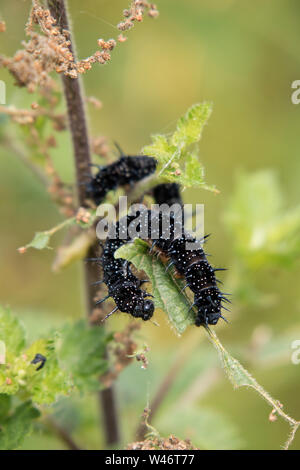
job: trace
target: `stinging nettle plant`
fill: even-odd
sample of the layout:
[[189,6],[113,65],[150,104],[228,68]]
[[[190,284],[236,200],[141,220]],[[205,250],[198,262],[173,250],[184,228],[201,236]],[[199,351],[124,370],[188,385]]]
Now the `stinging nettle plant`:
[[[37,0],[33,0],[22,48],[11,58],[0,56],[0,65],[10,72],[17,86],[22,87],[37,97],[29,109],[19,109],[13,106],[1,106],[1,144],[8,150],[17,154],[42,182],[65,219],[54,227],[36,233],[31,241],[18,249],[22,255],[31,248],[41,250],[51,247],[52,237],[61,230],[68,230],[68,241],[56,250],[53,268],[56,272],[77,260],[96,257],[98,245],[95,232],[96,207],[87,204],[84,181],[91,172],[92,153],[98,155],[104,164],[110,162],[108,142],[102,135],[90,140],[86,118],[85,99],[80,76],[97,64],[103,65],[110,61],[112,50],[127,39],[123,33],[129,30],[147,14],[154,19],[159,15],[155,5],[146,1],[134,1],[123,13],[124,18],[117,26],[120,32],[116,39],[98,39],[99,50],[85,59],[77,60],[64,0],[48,0],[47,4]],[[94,264],[84,263],[86,306],[87,318],[52,331],[43,338],[28,344],[22,323],[5,306],[0,309],[0,440],[0,449],[12,449],[20,447],[25,436],[30,433],[36,420],[58,435],[70,449],[82,449],[53,417],[54,405],[60,397],[99,392],[106,445],[116,445],[120,442],[119,420],[114,393],[114,383],[123,369],[133,361],[138,360],[147,368],[146,347],[142,348],[134,335],[142,324],[130,323],[123,332],[109,333],[101,321],[108,311],[106,306],[95,306],[95,290],[92,286],[99,278]],[[131,203],[139,201],[141,196],[159,183],[178,183],[183,188],[195,187],[219,193],[215,186],[206,182],[204,167],[199,159],[198,145],[204,128],[212,112],[212,103],[205,102],[193,105],[178,121],[174,133],[154,135],[151,142],[142,149],[142,154],[154,156],[158,163],[157,170],[147,181],[125,191]],[[294,236],[299,224],[299,209],[291,210],[287,216],[289,223],[285,231],[278,221],[279,207],[274,208],[274,223],[261,225],[255,210],[245,226],[247,207],[237,204],[243,197],[234,195],[225,217],[236,243],[238,264],[232,287],[237,298],[242,287],[237,281],[240,273],[251,273],[251,263],[258,264],[263,256],[286,261],[300,251]],[[148,244],[137,238],[132,244],[124,244],[114,256],[130,261],[136,269],[144,271],[150,280],[156,308],[164,312],[173,331],[180,335],[195,322],[189,295],[182,291],[183,284],[171,270],[166,271],[165,263],[150,253]],[[216,349],[225,372],[235,388],[244,386],[252,388],[272,406],[270,420],[275,420],[277,415],[287,421],[292,430],[284,448],[290,447],[300,423],[285,413],[282,404],[273,398],[223,346],[212,328],[205,327],[197,331],[199,336],[205,333]],[[76,182],[73,189],[62,181],[52,161],[51,151],[56,145],[55,133],[68,131],[72,139]],[[145,444],[132,444],[127,448],[146,448],[150,441],[157,448],[164,448],[165,442],[150,424],[164,395],[165,390],[150,406],[137,430],[141,440],[148,435]],[[247,183],[275,191],[267,174],[246,179]],[[38,353],[47,358],[44,367],[40,368],[31,361]],[[272,239],[272,251],[268,254],[264,245],[264,239]],[[175,447],[181,445],[193,448],[192,444],[184,444],[174,437],[170,440]],[[105,201],[117,203],[118,193],[108,195]],[[255,234],[264,238],[253,248]],[[236,191],[240,194],[246,185],[239,184]],[[99,100],[92,98],[93,105],[101,106]],[[65,99],[66,113],[60,110]],[[55,78],[58,74],[61,78],[61,84]],[[261,231],[257,234],[256,223]],[[173,379],[169,377],[169,387]]]

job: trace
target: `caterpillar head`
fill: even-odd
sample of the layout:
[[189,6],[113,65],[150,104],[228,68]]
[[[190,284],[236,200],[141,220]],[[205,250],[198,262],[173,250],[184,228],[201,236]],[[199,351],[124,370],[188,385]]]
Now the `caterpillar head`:
[[205,325],[215,325],[218,321],[221,316],[221,301],[219,295],[218,289],[213,285],[212,287],[200,290],[199,294],[195,294],[195,304],[198,309],[198,313],[195,322],[196,326]]
[[153,314],[155,307],[153,301],[148,299],[143,299],[141,302],[137,303],[133,311],[133,316],[141,318],[145,321],[149,320],[153,315]]

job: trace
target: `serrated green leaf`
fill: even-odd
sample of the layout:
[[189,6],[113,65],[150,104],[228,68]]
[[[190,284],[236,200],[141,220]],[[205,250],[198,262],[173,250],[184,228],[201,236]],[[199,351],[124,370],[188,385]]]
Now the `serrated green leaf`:
[[199,142],[202,132],[204,126],[207,122],[212,112],[212,103],[208,102],[204,102],[202,103],[193,105],[187,112],[184,116],[179,119],[177,124],[177,128],[171,139],[171,144],[177,147],[185,147],[195,143]]
[[203,102],[205,103],[196,104],[191,107],[183,117],[178,120],[176,131],[171,136],[167,135],[156,135],[152,136],[152,144],[144,147],[142,153],[155,157],[158,162],[157,173],[156,181],[163,183],[170,182],[175,182],[185,187],[201,187],[211,191],[218,192],[214,186],[207,185],[204,178],[205,173],[204,168],[199,161],[198,157],[195,152],[191,153],[189,148],[200,141],[203,128],[207,121],[211,113],[212,109],[211,103]]
[[10,309],[0,306],[0,340],[5,343],[6,351],[8,358],[11,353],[15,355],[19,353],[25,345],[25,332],[24,328],[22,324],[16,317],[11,314]]
[[187,154],[186,158],[186,162],[184,167],[184,171],[176,172],[173,168],[168,167],[165,172],[165,178],[167,174],[168,182],[174,182],[181,185],[183,187],[200,187],[215,193],[219,193],[219,192],[214,185],[210,186],[206,184],[205,179],[205,170],[203,165],[199,161],[198,157],[194,154]]
[[176,147],[169,145],[168,138],[164,135],[157,134],[152,136],[152,144],[148,145],[143,148],[143,153],[154,157],[158,159],[162,163],[167,163],[171,155],[176,151]]
[[29,401],[24,403],[17,408],[16,409],[13,414],[1,422],[0,433],[0,450],[8,450],[17,449],[22,443],[24,439],[30,432],[32,428],[32,423],[34,419],[38,418],[40,414],[38,410],[32,406],[31,402]]
[[118,249],[115,254],[115,258],[123,258],[128,260],[133,263],[136,269],[145,271],[152,284],[152,290],[154,297],[155,308],[159,308],[166,313],[171,324],[177,330],[178,334],[182,334],[188,325],[194,323],[194,315],[190,308],[190,304],[188,300],[184,295],[180,293],[179,281],[177,283],[170,273],[166,272],[166,268],[162,262],[155,257],[149,254],[149,246],[143,240],[135,239],[133,244],[125,244]]
[[54,345],[52,341],[40,340],[25,352],[30,356],[30,358],[38,352],[46,356],[46,362],[42,370],[36,371],[36,365],[30,364],[31,372],[26,384],[26,389],[31,395],[33,402],[39,404],[50,404],[56,401],[59,396],[69,394],[72,388],[72,383],[69,371],[63,369],[60,365]]
[[85,320],[81,320],[73,325],[67,325],[62,329],[61,336],[58,347],[58,353],[61,364],[68,370],[76,387],[80,390],[92,390],[99,389],[100,384],[99,380],[99,376],[107,371],[108,364],[105,358],[105,352],[107,343],[111,338],[107,334],[103,328],[90,327]]

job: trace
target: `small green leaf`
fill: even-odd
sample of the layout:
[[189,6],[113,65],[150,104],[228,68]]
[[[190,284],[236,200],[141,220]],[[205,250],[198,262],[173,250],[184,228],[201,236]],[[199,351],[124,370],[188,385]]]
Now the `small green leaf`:
[[133,244],[125,244],[118,249],[115,254],[115,258],[123,258],[131,261],[138,270],[143,270],[148,276],[152,284],[152,290],[154,297],[154,302],[156,307],[164,311],[167,315],[172,326],[177,330],[178,334],[182,334],[188,325],[194,323],[194,315],[192,310],[190,310],[190,303],[186,297],[180,293],[180,283],[174,279],[170,273],[166,272],[166,268],[162,262],[149,254],[149,246],[143,240],[135,239]]
[[56,401],[59,395],[68,395],[72,388],[72,383],[69,371],[63,369],[59,362],[53,341],[39,340],[26,351],[26,355],[31,359],[37,353],[43,354],[46,358],[46,362],[42,370],[36,371],[36,365],[30,364],[30,369],[26,383],[26,388],[32,397],[32,401],[38,404],[50,404]]
[[49,248],[50,234],[47,232],[36,232],[34,237],[32,241],[30,243],[26,245],[26,248],[34,248],[40,250],[47,248]]
[[9,308],[6,308],[0,305],[0,340],[4,342],[7,356],[10,357],[11,353],[15,355],[19,353],[25,345],[25,331],[23,326],[16,316],[12,315]]
[[152,156],[156,157],[161,163],[167,163],[170,158],[170,155],[176,151],[176,147],[173,146],[169,144],[168,139],[165,135],[156,134],[158,135],[152,135],[152,144],[148,145],[143,148],[143,153]]
[[187,154],[184,172],[181,172],[177,175],[175,171],[171,171],[168,168],[168,180],[179,184],[183,187],[200,187],[215,193],[219,193],[219,192],[214,185],[209,186],[205,182],[205,169],[203,165],[199,161],[198,156],[195,153],[191,154]]
[[32,421],[40,416],[39,411],[33,407],[30,401],[28,401],[17,407],[13,414],[1,422],[0,433],[0,450],[8,450],[17,449],[22,443],[25,437],[31,432],[32,428]]
[[[50,238],[59,231],[71,225],[78,224],[75,216],[70,218],[64,220],[64,221],[50,229],[42,232],[36,232],[34,237],[32,241],[26,245],[17,249],[21,253],[25,253],[28,248],[34,248],[40,250],[42,250],[46,248],[51,249],[49,245]],[[82,224],[85,226],[89,226],[89,224]]]
[[204,102],[204,103],[193,105],[182,118],[179,119],[176,129],[172,136],[166,135],[156,135],[152,136],[152,144],[148,145],[143,148],[143,153],[152,156],[157,159],[158,163],[157,171],[158,171],[157,181],[162,183],[173,182],[180,184],[185,187],[201,187],[211,191],[218,192],[214,186],[207,185],[204,178],[205,174],[203,165],[199,161],[198,157],[195,150],[191,153],[190,148],[199,142],[201,138],[203,128],[207,121],[211,113],[212,109],[211,103]]
[[177,128],[171,139],[171,144],[177,147],[188,146],[192,144],[200,141],[204,125],[206,124],[212,112],[212,103],[208,102],[204,102],[202,103],[193,105],[187,112],[184,116],[179,119],[177,124]]

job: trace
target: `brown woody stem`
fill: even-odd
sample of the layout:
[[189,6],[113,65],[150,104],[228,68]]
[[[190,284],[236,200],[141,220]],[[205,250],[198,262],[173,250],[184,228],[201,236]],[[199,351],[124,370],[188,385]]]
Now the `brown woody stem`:
[[[84,103],[82,86],[79,78],[73,78],[63,75],[62,79],[67,106],[69,125],[72,138],[75,165],[76,169],[76,179],[78,195],[78,201],[80,206],[85,206],[85,188],[82,184],[86,179],[86,175],[92,173],[89,165],[91,162],[91,155],[85,108]],[[100,402],[102,406],[102,413],[106,438],[106,443],[109,445],[116,444],[119,440],[119,428],[113,387],[100,392]],[[62,30],[70,31],[69,39],[71,43],[70,48],[75,60],[75,49],[71,34],[65,0],[48,0],[48,4],[51,14],[56,21],[56,25]],[[89,318],[94,308],[94,293],[91,285],[96,279],[97,273],[92,263],[85,263],[84,268],[85,281],[86,309]],[[96,246],[92,246],[87,257],[95,257]]]

